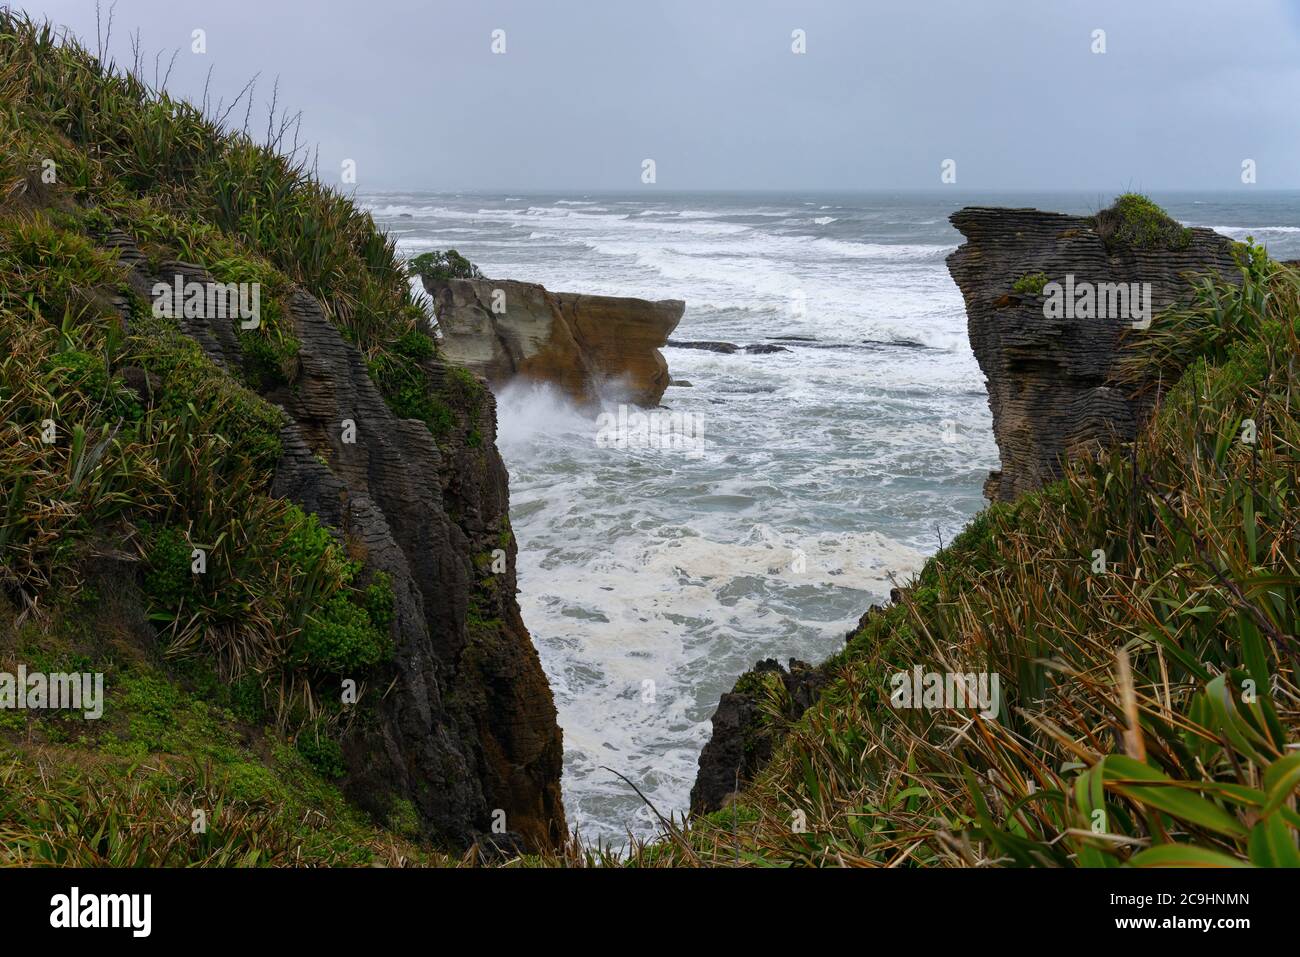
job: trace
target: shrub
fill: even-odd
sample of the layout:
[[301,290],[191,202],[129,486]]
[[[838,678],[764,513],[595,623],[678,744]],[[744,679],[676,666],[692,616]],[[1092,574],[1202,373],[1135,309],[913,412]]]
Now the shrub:
[[436,351],[434,340],[430,335],[416,328],[411,328],[395,341],[393,351],[406,358],[419,362],[433,357]]
[[476,279],[483,278],[479,269],[454,249],[443,251],[435,251],[419,255],[410,261],[408,269],[412,276],[433,281],[456,278],[463,279]]
[[1013,286],[1013,292],[1024,294],[1039,295],[1048,281],[1047,274],[1040,272],[1030,274],[1026,274],[1017,279]]
[[391,645],[387,636],[379,631],[366,608],[354,603],[347,594],[337,594],[328,601],[322,611],[309,617],[298,640],[299,655],[307,666],[329,673],[343,675],[361,672],[379,663],[391,654]]
[[299,735],[296,742],[297,749],[307,763],[327,780],[334,780],[342,777],[346,772],[340,745],[331,738],[326,736],[317,729],[311,729]]
[[370,374],[378,384],[391,410],[399,417],[421,420],[436,438],[440,439],[449,434],[455,423],[455,418],[448,404],[433,392],[427,371],[419,361],[395,352],[379,354],[369,362]]
[[148,536],[146,543],[147,568],[144,577],[145,589],[151,600],[170,618],[178,611],[182,603],[191,593],[194,587],[194,574],[192,570],[192,548],[185,534],[178,529],[165,527],[145,532]]
[[1111,207],[1098,213],[1094,218],[1097,231],[1109,248],[1146,249],[1184,249],[1191,243],[1191,230],[1178,224],[1160,207],[1144,195],[1133,193],[1120,195]]
[[394,612],[394,595],[390,577],[387,573],[380,571],[375,573],[371,582],[365,590],[365,607],[373,624],[381,633],[386,631],[393,620]]

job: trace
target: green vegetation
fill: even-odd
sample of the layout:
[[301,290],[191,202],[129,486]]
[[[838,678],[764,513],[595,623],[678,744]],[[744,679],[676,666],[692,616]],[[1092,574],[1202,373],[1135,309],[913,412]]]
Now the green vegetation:
[[1013,286],[1013,291],[1017,293],[1035,295],[1039,295],[1049,280],[1045,273],[1038,272],[1030,274],[1026,274],[1017,279]]
[[[101,723],[6,712],[0,718],[0,863],[352,863],[408,861],[416,850],[358,817],[328,782],[344,773],[339,742],[349,722],[370,720],[373,695],[345,711],[339,681],[381,678],[391,658],[394,597],[391,578],[365,565],[364,551],[271,491],[284,415],[267,397],[294,388],[300,371],[291,305],[296,287],[307,290],[362,353],[389,405],[444,435],[457,426],[426,313],[411,297],[407,270],[369,216],[317,178],[302,160],[226,127],[132,75],[101,65],[78,44],[16,12],[0,11],[0,410],[0,658],[32,667],[59,659],[53,649],[74,645],[77,670],[105,670],[109,702]],[[133,289],[119,233],[137,246],[155,275],[170,261],[201,264],[217,282],[258,284],[260,325],[231,331],[241,353],[237,368],[225,369]],[[188,801],[219,810],[206,837],[191,837]],[[111,621],[97,604],[100,590],[114,597]],[[33,612],[26,626],[15,623],[19,608]]]
[[[296,151],[282,155],[283,131],[264,147],[243,132],[227,129],[192,105],[153,88],[133,74],[106,69],[74,41],[64,42],[49,25],[34,25],[20,13],[0,15],[0,91],[10,108],[0,119],[0,182],[11,206],[54,207],[86,233],[96,236],[116,227],[132,236],[156,263],[169,258],[204,264],[220,282],[259,282],[263,285],[262,324],[240,335],[253,385],[293,381],[297,344],[283,318],[289,290],[297,282],[319,299],[330,319],[374,361],[393,352],[404,335],[427,326],[427,316],[414,300],[392,240],[376,229],[370,216],[318,178]],[[97,305],[76,301],[75,290],[100,286],[90,268],[105,269],[108,256],[75,230],[65,229],[66,248],[25,247],[45,270],[79,280],[71,289],[38,280],[31,306],[57,322],[69,307],[74,320]],[[447,253],[447,268],[460,268],[461,257]]]
[[[347,200],[323,185],[302,164],[221,125],[133,76],[102,66],[79,46],[16,13],[0,13],[0,143],[0,404],[5,434],[0,446],[0,585],[24,602],[53,586],[77,587],[87,555],[113,545],[138,553],[148,608],[170,656],[208,659],[232,683],[255,675],[281,715],[318,710],[312,676],[373,668],[387,659],[391,608],[382,604],[386,578],[356,583],[362,569],[312,517],[268,494],[284,417],[258,391],[293,385],[299,347],[287,317],[291,290],[299,284],[319,298],[331,319],[366,352],[372,368],[430,361],[436,349],[389,240]],[[261,290],[260,326],[237,332],[245,367],[230,374],[214,364],[172,318],[160,318],[134,293],[109,233],[127,233],[151,261],[199,262],[220,282],[257,283]],[[440,402],[423,379],[391,389],[377,377],[391,404],[426,404],[436,425]]]
[[133,594],[83,594],[85,605],[59,606],[41,620],[16,624],[14,608],[0,598],[0,668],[12,672],[19,662],[44,670],[97,670],[105,673],[103,717],[94,721],[56,712],[5,712],[0,728],[0,865],[125,866],[350,866],[448,863],[412,841],[420,834],[381,829],[354,809],[330,781],[341,772],[338,749],[327,729],[305,728],[295,743],[271,728],[250,727],[240,705],[248,700],[241,686],[222,683],[201,658],[167,662],[131,641]]
[[[993,505],[925,566],[900,603],[873,617],[829,665],[836,680],[781,742],[772,761],[745,793],[739,821],[725,810],[667,834],[673,863],[955,866],[1300,865],[1296,790],[1300,775],[1296,634],[1300,634],[1300,481],[1294,459],[1300,444],[1300,402],[1292,386],[1300,340],[1300,275],[1250,246],[1241,260],[1241,286],[1204,281],[1188,307],[1167,311],[1137,342],[1127,375],[1147,381],[1157,372],[1178,383],[1138,441],[1074,463],[1064,479],[1013,503]],[[927,671],[989,672],[1001,676],[1001,709],[995,722],[968,710],[901,709],[890,706],[890,676],[916,665]]]
[[393,411],[401,417],[422,420],[441,445],[457,434],[463,434],[466,445],[472,448],[482,447],[482,437],[478,426],[484,407],[486,389],[472,373],[460,366],[432,365],[427,361],[433,354],[434,346],[429,334],[422,330],[412,330],[399,339],[392,350],[371,360],[370,374],[383,390]]
[[298,751],[306,762],[324,778],[331,780],[341,778],[346,772],[340,745],[336,741],[316,729],[299,735],[296,743]]
[[1118,197],[1111,207],[1098,213],[1094,218],[1095,227],[1110,249],[1172,250],[1184,249],[1191,243],[1191,230],[1180,225],[1148,197],[1133,192]]
[[386,659],[391,652],[391,645],[386,633],[381,631],[365,607],[354,603],[348,595],[333,596],[318,616],[308,621],[300,634],[299,647],[303,660],[313,667],[339,675],[347,675],[362,672]]
[[432,373],[425,361],[433,354],[433,341],[427,333],[413,329],[397,340],[392,350],[375,355],[369,362],[370,375],[384,393],[394,413],[404,418],[413,418],[424,422],[436,438],[442,439],[449,435],[455,424],[455,416],[445,399],[438,394]]
[[410,274],[418,278],[426,278],[432,281],[455,278],[466,279],[477,279],[483,277],[478,268],[454,249],[443,251],[435,251],[418,255],[409,264]]

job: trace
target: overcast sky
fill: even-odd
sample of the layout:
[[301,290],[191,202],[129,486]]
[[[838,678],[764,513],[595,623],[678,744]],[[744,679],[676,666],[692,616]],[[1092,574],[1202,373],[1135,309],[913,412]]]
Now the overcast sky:
[[[170,83],[173,93],[199,99],[210,66],[214,95],[230,98],[260,70],[254,114],[263,130],[272,81],[279,75],[281,103],[303,111],[303,137],[319,144],[322,176],[334,177],[345,159],[355,160],[359,188],[630,190],[641,188],[642,160],[654,159],[658,189],[893,189],[939,187],[942,161],[955,159],[958,186],[970,189],[1241,189],[1242,161],[1257,162],[1257,189],[1300,188],[1300,0],[804,0],[346,0],[118,0],[111,49],[120,60],[129,60],[128,34],[137,28],[147,51],[180,49]],[[94,0],[50,0],[11,4],[68,27],[95,48]],[[191,52],[195,29],[205,30],[207,53]],[[805,31],[806,54],[792,53],[794,30]],[[1105,30],[1105,53],[1093,53],[1095,30]],[[495,30],[504,31],[505,53],[492,52]]]

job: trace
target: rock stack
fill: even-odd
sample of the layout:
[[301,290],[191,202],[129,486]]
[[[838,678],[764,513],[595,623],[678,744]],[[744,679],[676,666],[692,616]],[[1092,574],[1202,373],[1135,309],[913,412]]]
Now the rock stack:
[[[1133,439],[1146,413],[1145,401],[1118,386],[1112,379],[1119,356],[1140,330],[1134,329],[1135,319],[1107,306],[1107,289],[1118,285],[1147,284],[1153,313],[1190,294],[1190,276],[1213,273],[1230,280],[1238,276],[1230,240],[1208,229],[1186,229],[1177,244],[1143,248],[1110,240],[1103,216],[1081,217],[1028,209],[970,207],[953,214],[949,220],[968,240],[947,258],[948,267],[965,300],[971,346],[985,376],[1002,469],[991,474],[984,490],[990,500],[1010,500],[1060,477],[1062,459],[1092,444]],[[1079,305],[1089,284],[1095,293],[1092,310],[1070,308],[1067,315],[1049,316],[1053,281],[1078,292]]]
[[682,317],[685,304],[679,300],[648,301],[643,299],[550,292],[539,284],[503,280],[424,277],[423,283],[433,299],[441,337],[441,349],[446,358],[484,377],[494,389],[516,380],[550,383],[579,404],[590,404],[602,397],[628,401],[644,407],[657,406],[670,381],[667,364],[660,350]]

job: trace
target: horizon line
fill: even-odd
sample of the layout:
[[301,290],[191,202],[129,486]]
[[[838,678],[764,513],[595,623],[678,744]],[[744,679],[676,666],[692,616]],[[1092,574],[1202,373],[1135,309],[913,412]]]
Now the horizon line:
[[639,192],[672,194],[693,193],[734,194],[771,193],[793,194],[845,193],[988,193],[1023,194],[1046,193],[1112,194],[1117,196],[1127,192],[1150,193],[1300,193],[1300,186],[1264,187],[1240,185],[1231,187],[1205,187],[1183,186],[1134,188],[1130,187],[1016,187],[994,186],[969,187],[957,186],[842,187],[832,186],[806,187],[665,187],[661,186],[595,187],[551,186],[482,186],[442,187],[388,184],[366,187],[356,184],[356,192],[395,192],[414,191],[439,193],[512,193],[531,195],[559,193],[602,194],[627,194]]

